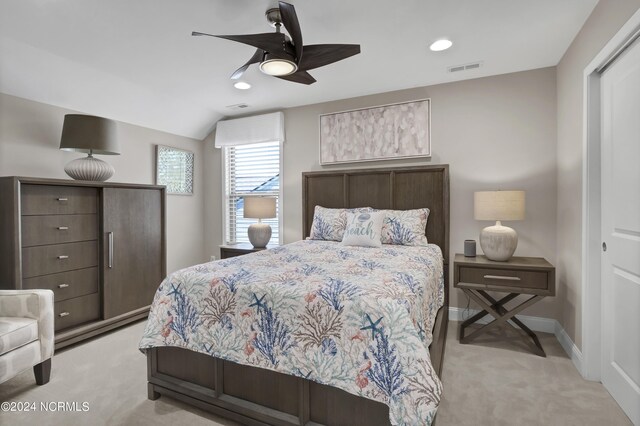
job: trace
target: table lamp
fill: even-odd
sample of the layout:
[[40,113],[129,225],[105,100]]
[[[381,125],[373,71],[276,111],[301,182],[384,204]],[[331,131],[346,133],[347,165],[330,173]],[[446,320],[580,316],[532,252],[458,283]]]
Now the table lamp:
[[65,172],[72,178],[76,180],[97,181],[105,181],[112,177],[115,171],[112,165],[93,157],[93,154],[108,155],[120,155],[120,148],[117,139],[115,121],[95,116],[75,114],[65,115],[60,145],[60,150],[87,153],[87,157],[72,160],[65,167]]
[[480,245],[486,257],[491,260],[498,261],[506,261],[512,256],[517,246],[518,238],[516,231],[509,227],[501,225],[501,221],[524,220],[525,204],[525,191],[482,191],[474,193],[474,219],[479,220],[495,220],[496,224],[483,229],[480,234]]
[[276,198],[272,197],[248,196],[244,196],[244,207],[243,218],[257,218],[258,222],[249,226],[248,231],[248,238],[254,248],[263,248],[267,246],[272,234],[272,230],[269,224],[262,223],[261,219],[276,218]]

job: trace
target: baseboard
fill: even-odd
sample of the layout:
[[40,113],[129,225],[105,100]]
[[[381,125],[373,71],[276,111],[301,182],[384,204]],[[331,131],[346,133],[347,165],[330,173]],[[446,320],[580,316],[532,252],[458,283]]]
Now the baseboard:
[[[517,315],[518,319],[534,331],[554,334],[558,341],[572,361],[574,365],[582,376],[583,371],[583,360],[581,351],[577,347],[557,320],[548,318],[521,315]],[[449,319],[452,321],[463,321],[479,312],[478,310],[453,307],[449,307]],[[493,318],[488,314],[477,323],[485,324],[491,321]]]
[[554,334],[561,345],[565,351],[571,359],[573,363],[582,376],[584,377],[583,364],[583,356],[581,352],[557,320],[556,325],[554,332]]

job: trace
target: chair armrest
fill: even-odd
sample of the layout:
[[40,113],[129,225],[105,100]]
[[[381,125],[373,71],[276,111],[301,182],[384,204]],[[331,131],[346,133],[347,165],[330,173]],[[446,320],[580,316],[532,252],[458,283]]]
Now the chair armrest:
[[0,290],[0,316],[9,317],[16,317],[37,319],[38,325],[38,330],[41,349],[42,360],[46,360],[53,355],[54,339],[54,293],[50,290]]

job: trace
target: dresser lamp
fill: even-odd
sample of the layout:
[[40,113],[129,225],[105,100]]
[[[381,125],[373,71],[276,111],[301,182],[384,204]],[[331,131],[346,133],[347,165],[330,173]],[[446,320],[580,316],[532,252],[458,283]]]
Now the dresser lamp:
[[272,218],[276,218],[276,198],[272,197],[248,196],[244,196],[244,208],[243,217],[258,219],[258,223],[251,224],[248,229],[248,238],[254,248],[265,248],[269,242],[272,234],[271,225],[261,222],[262,219]]
[[115,171],[112,165],[92,156],[96,154],[103,155],[120,155],[120,149],[116,134],[117,130],[115,121],[95,116],[75,114],[65,115],[60,145],[60,150],[87,153],[87,157],[74,159],[65,166],[65,172],[72,178],[76,180],[95,181],[105,181],[112,177]]
[[517,246],[518,238],[516,231],[509,227],[502,225],[501,221],[510,221],[523,220],[525,211],[525,191],[482,191],[474,193],[474,219],[479,220],[496,220],[495,225],[484,228],[480,234],[480,245],[486,257],[494,261],[506,261],[511,258]]

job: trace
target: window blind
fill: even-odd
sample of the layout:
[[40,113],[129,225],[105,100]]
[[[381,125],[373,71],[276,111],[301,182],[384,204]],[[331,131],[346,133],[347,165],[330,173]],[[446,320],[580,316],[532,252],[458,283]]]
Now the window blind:
[[273,219],[263,219],[262,222],[269,224],[272,228],[272,242],[279,242],[280,232],[279,220],[280,214],[280,176],[281,150],[280,141],[228,147],[224,148],[226,189],[225,204],[226,212],[225,217],[226,237],[226,244],[248,242],[247,230],[250,225],[257,222],[257,219],[247,219],[243,218],[244,208],[244,201],[242,197],[246,195],[258,195],[275,197],[277,217]]

